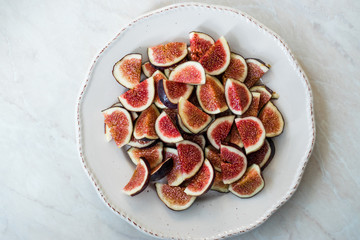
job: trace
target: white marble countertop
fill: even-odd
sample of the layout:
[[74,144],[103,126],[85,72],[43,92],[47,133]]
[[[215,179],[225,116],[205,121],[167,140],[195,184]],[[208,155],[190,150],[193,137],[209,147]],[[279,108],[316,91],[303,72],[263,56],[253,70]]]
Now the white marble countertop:
[[[0,4],[0,78],[1,88],[0,101],[1,115],[0,130],[1,134],[0,149],[1,154],[0,177],[0,239],[152,239],[115,215],[100,199],[80,164],[75,137],[75,104],[80,86],[88,71],[93,59],[109,40],[113,38],[122,26],[136,16],[179,1],[68,1],[5,1]],[[343,1],[327,0],[280,1],[241,0],[243,1],[220,1],[202,1],[234,7],[248,13],[278,33],[288,44],[308,75],[313,90],[317,129],[317,138],[314,151],[306,169],[302,182],[294,196],[266,222],[258,228],[241,236],[241,239],[357,239],[360,232],[360,173],[358,137],[360,133],[360,85],[359,81],[360,51],[360,2],[355,0]]]

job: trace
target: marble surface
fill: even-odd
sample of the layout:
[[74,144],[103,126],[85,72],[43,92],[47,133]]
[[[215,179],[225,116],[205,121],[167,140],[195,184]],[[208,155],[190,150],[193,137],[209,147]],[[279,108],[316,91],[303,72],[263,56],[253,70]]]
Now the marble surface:
[[[85,1],[28,1],[18,0],[14,1],[0,0],[0,80],[1,86],[0,101],[1,115],[0,128],[1,135],[0,144],[1,159],[0,172],[0,239],[154,239],[134,228],[117,216],[103,204],[82,168],[76,147],[75,132],[75,106],[79,89],[93,59],[109,40],[113,38],[124,24],[141,14],[179,1]],[[359,81],[360,69],[360,2],[355,0],[339,1],[332,0],[274,1],[247,0],[235,1],[202,1],[236,8],[248,13],[278,33],[288,44],[308,75],[313,90],[317,135],[315,147],[298,190],[290,200],[266,222],[258,228],[235,239],[358,239],[360,232],[360,177],[358,137],[360,133],[360,85]]]

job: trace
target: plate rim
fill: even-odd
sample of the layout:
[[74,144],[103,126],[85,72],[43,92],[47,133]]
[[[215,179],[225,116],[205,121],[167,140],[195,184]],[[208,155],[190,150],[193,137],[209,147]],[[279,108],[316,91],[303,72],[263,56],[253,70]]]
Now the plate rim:
[[[127,24],[125,24],[112,40],[108,42],[96,56],[92,62],[86,78],[85,78],[81,84],[77,99],[75,112],[76,116],[75,120],[76,140],[79,156],[84,170],[95,188],[97,193],[107,207],[108,206],[115,213],[139,230],[154,237],[163,238],[178,239],[176,237],[145,228],[134,220],[127,216],[127,214],[124,210],[115,208],[106,197],[95,175],[87,165],[87,162],[82,151],[81,122],[81,107],[88,83],[92,75],[94,67],[102,54],[121,34],[123,32],[137,22],[145,18],[173,9],[187,7],[197,7],[208,8],[223,11],[229,11],[240,15],[256,25],[258,27],[274,37],[283,47],[294,64],[294,68],[305,83],[307,87],[308,99],[308,105],[311,118],[311,129],[312,131],[311,142],[308,146],[303,158],[299,163],[298,169],[301,167],[300,173],[297,173],[297,179],[293,179],[294,184],[291,185],[287,193],[267,211],[257,221],[246,226],[241,226],[236,229],[229,231],[222,232],[215,236],[212,236],[205,239],[215,239],[224,238],[244,233],[252,230],[258,227],[262,224],[284,204],[291,198],[297,189],[304,173],[305,168],[313,151],[316,135],[315,119],[312,90],[307,76],[299,63],[284,40],[275,32],[248,14],[237,9],[221,5],[201,3],[191,2],[183,3],[172,4],[146,13],[132,20]],[[193,239],[195,238],[189,237],[186,239]]]

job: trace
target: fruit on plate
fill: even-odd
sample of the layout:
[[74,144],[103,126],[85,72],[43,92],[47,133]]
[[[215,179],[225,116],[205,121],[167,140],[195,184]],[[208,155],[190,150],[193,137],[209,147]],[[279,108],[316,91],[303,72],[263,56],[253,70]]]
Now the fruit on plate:
[[114,65],[112,73],[117,82],[127,88],[131,89],[135,87],[136,85],[140,83],[141,71],[141,64],[142,58],[141,54],[133,53],[125,56]]
[[144,158],[149,162],[151,170],[152,169],[154,168],[163,161],[163,144],[162,142],[158,142],[158,143],[152,146],[145,148],[139,148],[131,147],[127,152],[130,158],[133,162],[134,164],[138,164],[140,158]]
[[160,94],[166,96],[161,96],[161,98],[167,98],[169,102],[175,105],[178,104],[179,101],[181,97],[188,99],[193,91],[194,87],[194,86],[183,83],[174,82],[172,81],[168,81],[164,80],[163,82],[162,80],[162,87],[160,84],[161,91],[160,89]]
[[225,84],[225,81],[229,78],[242,82],[244,82],[247,75],[248,69],[245,59],[240,55],[235,53],[231,53],[230,58],[230,63],[228,67],[224,73],[223,77],[223,81]]
[[259,109],[259,110],[272,98],[272,94],[271,93],[266,86],[258,85],[260,86],[254,86],[250,88],[251,93],[252,92],[256,92],[260,93]]
[[266,165],[271,161],[270,157],[273,156],[272,151],[272,149],[268,140],[265,140],[264,144],[263,145],[260,149],[255,152],[251,153],[247,155],[248,165],[251,166],[252,164],[256,164],[263,170],[265,166]]
[[245,149],[247,155],[248,153],[254,152],[261,148],[265,140],[265,133],[266,135],[265,129],[262,123],[258,118],[254,117],[246,117],[244,118],[239,118],[235,119],[235,122],[238,130]]
[[186,127],[183,123],[179,114],[177,116],[177,122],[181,130],[186,133],[192,134],[192,132],[186,128]]
[[142,70],[144,74],[147,78],[152,76],[157,69],[152,65],[151,64],[150,62],[145,62],[142,66]]
[[205,194],[211,187],[213,183],[215,174],[214,169],[211,164],[206,158],[202,166],[196,175],[192,178],[191,178],[189,183],[185,189],[184,191],[187,195],[194,196],[199,196]]
[[173,210],[178,211],[184,210],[188,208],[192,205],[196,198],[197,197],[187,195],[184,191],[186,187],[172,186],[171,186],[167,184],[159,183],[155,183],[156,191],[161,201],[169,208]]
[[175,143],[179,142],[183,140],[183,138],[176,125],[175,124],[167,114],[164,110],[156,120],[155,125],[155,127],[156,133],[163,142],[168,143]]
[[197,32],[193,31],[194,32],[190,32],[189,36],[190,42],[189,53],[190,51],[190,59],[193,61],[199,61],[201,58],[209,49],[215,42],[213,38],[206,34],[201,32]]
[[189,84],[194,85],[204,84],[206,80],[205,71],[201,64],[197,62],[193,61],[188,61],[179,65],[170,73],[169,80],[172,81],[176,82]]
[[211,145],[218,149],[220,148],[221,142],[225,140],[229,133],[233,124],[235,117],[234,115],[228,115],[230,116],[225,116],[217,119],[211,123],[207,131],[207,137]]
[[252,101],[247,111],[240,116],[242,117],[246,117],[250,116],[257,117],[259,111],[259,107],[260,99],[261,94],[257,92],[251,92],[252,96]]
[[247,159],[245,155],[240,150],[236,148],[231,146],[221,145],[220,153],[222,162],[221,163],[221,171],[223,176],[223,180],[224,184],[230,184],[238,180],[242,177],[246,170],[247,166]]
[[210,145],[205,148],[205,158],[209,160],[212,164],[215,170],[221,172],[221,158],[219,150]]
[[203,151],[199,145],[188,140],[184,140],[176,144],[177,149],[184,179],[188,179],[194,176],[198,171],[202,165],[204,161],[204,155]]
[[143,111],[137,119],[134,128],[133,136],[137,139],[141,139],[145,138],[150,140],[159,138],[155,129],[155,124],[156,120],[160,114],[158,110],[154,104],[153,104],[144,111]]
[[206,72],[207,73],[211,75],[218,75],[224,72],[227,68],[230,62],[230,49],[228,43],[222,35],[208,50],[201,58],[199,61],[204,68]]
[[206,80],[205,84],[197,86],[196,93],[198,101],[201,107],[206,113],[211,114],[218,114],[218,113],[226,111],[228,108],[225,97],[225,91],[224,87],[218,79],[212,76],[208,75],[206,75]]
[[205,149],[206,144],[206,140],[204,136],[205,135],[200,134],[196,135],[183,133],[182,135],[185,140],[188,140],[193,142],[197,144],[203,149]]
[[149,146],[155,142],[157,140],[141,139],[137,139],[133,136],[132,135],[130,142],[126,145],[133,147],[140,148],[144,148]]
[[123,108],[119,107],[111,107],[107,109],[102,111],[102,113],[104,117],[105,128],[106,134],[109,133],[114,140],[116,144],[119,148],[125,145],[130,141],[132,134],[133,129],[133,125],[131,117],[128,111]]
[[236,126],[236,124],[233,124],[232,128],[231,129],[230,133],[227,138],[227,141],[232,144],[234,144],[240,148],[243,148],[244,146],[242,141],[240,135]]
[[171,170],[173,166],[173,160],[170,156],[169,158],[165,158],[165,161],[162,162],[154,168],[151,171],[150,181],[156,181],[161,179],[165,177]]
[[211,121],[211,117],[207,114],[185,99],[181,97],[178,106],[178,112],[181,118],[181,120],[185,127],[193,133],[197,134],[198,133],[206,127]]
[[220,192],[225,193],[229,192],[229,184],[224,184],[222,178],[223,180],[222,174],[221,172],[215,171],[215,176],[213,184],[211,187],[211,190],[214,190]]
[[236,115],[240,115],[247,111],[252,101],[252,97],[251,93],[248,88],[244,84],[239,81],[238,81],[231,79],[227,79],[225,86],[225,98],[230,110]]
[[131,178],[124,188],[123,187],[123,192],[128,195],[133,196],[138,194],[144,190],[147,186],[149,182],[150,178],[150,167],[148,162],[144,158],[140,158],[135,170]]
[[187,55],[187,44],[183,42],[171,42],[164,45],[160,45],[148,48],[148,54],[149,60],[151,64],[157,67],[168,67],[177,63],[184,59]]
[[168,184],[171,186],[179,186],[182,182],[183,184],[184,178],[183,173],[177,150],[178,149],[166,147],[164,149],[164,158],[172,158],[173,160],[173,164],[172,168],[166,177],[167,179]]
[[149,78],[141,82],[132,89],[129,90],[119,96],[119,100],[124,107],[125,108],[130,111],[140,112],[146,109],[150,106],[153,101],[155,95],[155,91],[154,80],[152,77]]
[[246,61],[248,68],[248,73],[246,78],[244,82],[247,87],[250,88],[256,83],[260,80],[261,77],[270,69],[270,65],[266,64],[262,61],[258,59],[250,58],[248,59],[246,59]]
[[265,184],[261,174],[261,171],[259,166],[255,164],[252,164],[247,170],[243,177],[238,181],[230,185],[229,188],[230,192],[241,198],[249,198],[255,195],[261,191],[264,187]]
[[274,137],[279,135],[283,132],[284,126],[284,120],[282,115],[276,106],[270,101],[263,107],[258,116],[264,126],[264,127],[266,131],[266,137]]
[[155,88],[155,93],[154,102],[157,107],[161,109],[164,109],[168,107],[166,106],[165,106],[161,100],[160,100],[158,91],[159,81],[163,79],[166,80],[167,80],[167,78],[161,71],[157,70],[153,73],[153,75],[152,76],[154,80]]

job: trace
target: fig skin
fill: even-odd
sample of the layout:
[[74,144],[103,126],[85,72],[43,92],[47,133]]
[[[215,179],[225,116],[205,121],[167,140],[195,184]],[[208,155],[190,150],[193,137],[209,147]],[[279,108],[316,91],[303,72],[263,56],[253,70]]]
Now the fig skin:
[[198,144],[204,151],[206,144],[206,140],[204,136],[204,135],[201,134],[195,135],[183,133],[182,135],[183,135],[184,140],[188,140]]
[[263,169],[263,166],[269,161],[271,154],[271,147],[268,141],[265,139],[263,146],[258,150],[255,152],[248,154],[247,157],[248,163],[250,167],[252,164],[256,164],[259,165],[260,168]]
[[261,167],[261,171],[265,171],[264,170],[270,163],[273,159],[275,155],[276,150],[275,145],[271,138],[267,138],[267,140],[270,146],[271,150],[270,156],[266,163]]
[[266,64],[262,61],[258,59],[254,58],[249,58],[245,60],[248,66],[248,73],[244,83],[248,88],[250,88],[259,81],[262,76],[270,69],[270,65]]
[[258,109],[261,110],[266,103],[269,102],[272,97],[272,94],[267,87],[262,85],[257,85],[259,86],[254,86],[251,88],[250,89],[251,92],[255,92],[260,93],[260,99]]
[[[274,137],[278,136],[283,132],[285,123],[283,117],[281,113],[275,105],[270,101],[262,108],[262,109],[259,114],[259,118],[263,124],[266,132],[266,137]],[[278,127],[274,131],[274,125]]]
[[[148,186],[150,178],[150,166],[146,159],[142,158],[140,158],[139,162],[132,176],[127,185],[123,188],[123,192],[128,195],[133,196],[134,196],[142,192]],[[126,190],[127,187],[131,187],[129,185],[133,182],[131,181],[136,181],[141,175],[139,176],[139,171],[141,167],[145,168],[145,176],[143,181],[141,185],[140,184],[140,188],[134,191],[133,189],[131,190]]]
[[170,109],[175,109],[179,106],[178,105],[171,102],[168,98],[165,92],[164,84],[164,80],[160,80],[158,83],[158,85],[157,92],[160,100],[164,105]]
[[151,171],[150,181],[156,181],[161,179],[165,177],[171,170],[173,166],[173,159],[171,158],[167,158],[166,160],[161,163],[153,169]]
[[166,175],[168,183],[170,186],[178,186],[183,183],[185,179],[184,178],[177,150],[176,148],[165,147],[164,150],[164,158],[172,158],[173,160],[173,166],[169,173]]
[[167,80],[166,76],[159,70],[156,70],[151,76],[154,80],[155,87],[155,91],[154,104],[160,109],[165,109],[167,108],[160,99],[159,96],[158,89],[159,81],[163,79],[166,80]]
[[[115,64],[113,67],[112,73],[116,81],[120,84],[126,88],[132,89],[133,88],[139,83],[140,83],[141,71],[141,67],[142,55],[138,53],[132,53],[126,55],[121,59],[117,62]],[[130,67],[126,61],[127,61],[132,61]],[[123,67],[128,68],[126,69],[122,69]],[[123,72],[124,70],[129,72]],[[129,81],[131,80],[136,80],[134,81]],[[134,66],[137,65],[139,66]]]
[[[192,196],[188,196],[185,192],[184,194],[185,187],[174,186],[170,186],[166,184],[159,183],[155,183],[156,193],[157,191],[158,196],[163,203],[170,209],[176,211],[181,211],[189,208],[193,203],[196,199],[196,197]],[[171,199],[167,199],[164,193],[165,192],[172,194],[176,196],[179,196],[180,199],[176,199],[173,197],[169,196],[167,197]],[[174,203],[178,200],[184,200],[185,198],[186,202],[182,204],[178,203]]]
[[131,139],[127,145],[132,147],[141,148],[149,147],[153,144],[154,144],[156,140],[141,139],[137,139],[132,135]]

